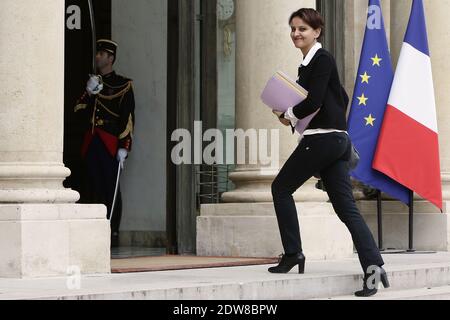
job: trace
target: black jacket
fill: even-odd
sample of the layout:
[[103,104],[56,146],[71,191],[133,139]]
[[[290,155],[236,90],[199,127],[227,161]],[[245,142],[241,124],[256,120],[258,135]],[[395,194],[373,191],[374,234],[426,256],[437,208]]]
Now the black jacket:
[[299,71],[299,78],[297,82],[309,92],[308,97],[301,103],[293,108],[294,115],[299,119],[303,119],[317,111],[320,107],[320,111],[313,119],[307,129],[328,129],[347,130],[347,120],[346,116],[349,100],[348,96],[341,84],[335,60],[331,54],[324,49],[319,49],[313,58],[307,66],[300,66]]
[[132,81],[113,72],[103,77],[104,88],[99,95],[90,97],[86,92],[79,100],[75,108],[75,112],[79,112],[83,119],[85,130],[94,131],[95,127],[101,129],[115,137],[119,140],[119,147],[131,151],[133,134],[135,123],[135,103],[134,94],[132,86]]

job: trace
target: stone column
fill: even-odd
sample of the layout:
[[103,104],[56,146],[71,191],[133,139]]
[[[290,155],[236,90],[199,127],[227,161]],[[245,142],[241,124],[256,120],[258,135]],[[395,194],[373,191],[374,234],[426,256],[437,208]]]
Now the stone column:
[[[447,109],[450,104],[450,93],[448,90],[448,75],[450,71],[450,67],[447,62],[447,52],[450,47],[450,25],[447,20],[446,14],[446,10],[450,9],[450,1],[446,0],[440,1],[424,0],[428,32],[429,46],[430,48],[436,99],[440,144],[441,165],[443,185],[443,191],[444,201],[450,200],[450,130],[448,126],[450,119],[450,111]],[[391,3],[391,10],[393,17],[391,24],[391,52],[394,63],[396,66],[404,38],[411,9],[412,1],[408,0],[398,0]]]
[[[260,96],[267,81],[277,70],[283,71],[295,79],[302,59],[302,52],[295,48],[292,43],[288,21],[290,14],[302,7],[315,7],[315,0],[294,1],[284,0],[277,1],[276,6],[272,0],[237,0],[236,5],[236,39],[237,43],[236,62],[236,128],[245,130],[252,129],[280,129],[280,148],[279,156],[281,165],[285,162],[294,150],[299,139],[298,135],[293,136],[289,128],[282,126],[268,108],[262,103]],[[258,158],[258,165],[241,165],[229,176],[236,186],[236,190],[223,194],[223,201],[229,203],[244,202],[272,202],[271,184],[278,172],[278,168],[273,168],[272,173],[266,171],[265,167],[261,165]],[[295,200],[300,201],[324,201],[328,199],[325,193],[315,189],[316,179],[312,179],[295,194]],[[245,150],[248,151],[248,143]]]
[[[354,0],[346,0],[344,6],[344,14],[345,24],[344,28],[345,32],[344,40],[345,64],[345,81],[344,85],[350,97],[353,97],[355,85],[355,81],[360,61],[360,56],[365,33],[368,10],[368,1]],[[391,4],[390,0],[381,0],[381,5],[388,41],[390,36],[390,8]],[[363,192],[365,185],[358,181],[353,179],[354,192],[353,192],[356,200],[363,200],[368,198]],[[382,197],[387,197],[384,193]],[[350,113],[350,109],[349,107],[348,113]]]
[[[34,2],[28,1],[13,1],[7,0],[1,2],[0,31],[1,50],[0,71],[2,75],[0,82],[0,103],[1,107],[0,116],[2,142],[0,146],[0,203],[74,203],[80,198],[77,192],[63,188],[62,182],[71,172],[62,164],[63,146],[64,57],[64,5],[56,5],[51,1]],[[49,16],[50,10],[59,10]]]
[[[297,146],[299,136],[293,136],[289,128],[282,126],[270,110],[261,102],[260,95],[268,79],[278,70],[282,70],[295,79],[302,59],[301,51],[294,47],[291,40],[288,20],[291,13],[302,7],[315,7],[315,1],[311,0],[296,1],[286,0],[237,0],[236,5],[237,60],[236,73],[237,104],[236,113],[237,129],[280,129],[280,166],[284,163]],[[272,173],[258,161],[259,165],[240,165],[230,177],[236,186],[236,190],[223,194],[224,204],[203,205],[197,223],[197,254],[201,256],[229,256],[262,257],[276,256],[283,251],[278,229],[271,192],[271,184],[280,168],[272,168]],[[305,253],[312,259],[333,259],[350,257],[354,253],[350,234],[336,216],[330,203],[327,194],[315,188],[316,179],[312,179],[294,195],[296,201]]]
[[427,0],[424,1],[428,27],[429,44],[430,48],[436,98],[440,145],[441,166],[443,187],[443,196],[445,201],[450,201],[450,129],[448,124],[450,123],[450,93],[448,89],[450,68],[448,61],[448,53],[450,49],[450,24],[448,20],[448,10],[450,10],[450,0],[437,1]]
[[27,277],[65,274],[69,265],[77,265],[81,272],[109,272],[109,231],[103,206],[78,206],[74,204],[79,198],[79,193],[63,187],[63,180],[71,174],[63,163],[64,45],[65,8],[64,1],[45,0],[39,1],[15,0],[3,0],[0,4],[0,89],[0,270],[0,277]]
[[[347,0],[345,3],[344,13],[345,19],[345,37],[344,41],[345,51],[345,77],[346,81],[345,86],[349,94],[353,95],[353,92],[355,84],[355,78],[358,70],[361,51],[364,37],[367,18],[368,1],[354,0]],[[391,8],[392,4],[390,0],[381,0],[382,9],[388,41],[390,37]]]
[[395,70],[397,64],[400,53],[402,47],[411,8],[412,0],[398,0],[391,2],[391,15],[396,18],[391,20],[391,41],[390,45],[392,62]]

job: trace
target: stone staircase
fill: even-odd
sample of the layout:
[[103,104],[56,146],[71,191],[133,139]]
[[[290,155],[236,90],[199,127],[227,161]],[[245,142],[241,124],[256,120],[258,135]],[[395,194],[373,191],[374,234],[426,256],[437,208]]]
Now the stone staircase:
[[[365,300],[450,300],[450,286],[441,286],[443,287],[425,288],[414,289],[398,290],[391,290],[379,293],[374,297],[362,299]],[[329,298],[328,300],[361,300],[361,298],[357,298],[353,296],[342,296],[340,297]]]
[[[234,204],[222,204],[202,205],[201,214],[197,219],[197,255],[202,256],[225,256],[248,257],[277,257],[283,250],[273,203],[236,203]],[[300,202],[296,204],[300,222],[300,227],[304,249],[308,254],[309,259],[316,260],[345,259],[353,256],[353,245],[350,234],[343,223],[337,217],[331,204],[326,202]]]
[[[362,286],[360,266],[356,258],[330,261],[308,261],[305,275],[296,274],[293,270],[290,274],[276,275],[267,273],[267,265],[240,267],[218,268],[111,275],[100,275],[81,278],[79,289],[71,290],[67,288],[67,278],[24,280],[0,279],[0,299],[19,299],[102,300],[106,299],[137,300],[261,300],[357,299],[351,295]],[[450,253],[438,253],[429,255],[385,255],[386,267],[392,287],[386,290],[382,290],[373,299],[448,299],[450,290]]]

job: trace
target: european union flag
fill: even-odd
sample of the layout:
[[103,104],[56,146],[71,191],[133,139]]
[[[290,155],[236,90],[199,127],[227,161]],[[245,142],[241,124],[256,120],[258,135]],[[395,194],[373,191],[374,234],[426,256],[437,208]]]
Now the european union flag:
[[349,134],[361,157],[359,166],[350,174],[357,180],[373,188],[380,190],[393,197],[407,204],[409,203],[409,190],[380,172],[373,169],[372,165],[383,121],[394,76],[384,24],[380,0],[370,0],[364,40],[349,120],[348,122]]

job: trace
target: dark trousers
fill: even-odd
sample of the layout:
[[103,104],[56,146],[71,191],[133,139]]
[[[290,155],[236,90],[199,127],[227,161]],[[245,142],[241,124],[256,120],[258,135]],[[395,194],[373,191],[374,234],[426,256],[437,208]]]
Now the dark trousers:
[[272,185],[272,192],[279,228],[284,249],[286,254],[303,253],[298,217],[293,194],[307,181],[319,172],[333,207],[339,218],[347,227],[350,232],[362,267],[365,273],[370,266],[383,266],[384,262],[371,232],[357,208],[353,194],[349,171],[349,162],[351,151],[351,141],[346,133],[328,133],[309,136],[305,136],[283,167]]
[[[99,137],[96,135],[93,139],[86,156],[86,163],[88,178],[88,185],[90,197],[89,202],[92,203],[103,204],[107,207],[108,219],[110,219],[111,208],[114,196],[116,182],[118,169],[119,164],[115,157],[112,157]],[[122,214],[122,202],[120,188],[119,188],[111,224],[111,229],[112,233],[119,233]]]

